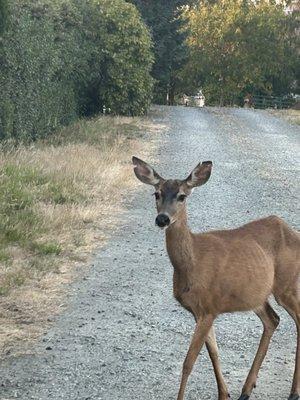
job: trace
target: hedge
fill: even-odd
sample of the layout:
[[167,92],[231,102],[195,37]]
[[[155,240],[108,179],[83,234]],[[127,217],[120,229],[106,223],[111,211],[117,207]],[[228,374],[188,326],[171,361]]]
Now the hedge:
[[9,2],[8,14],[4,31],[0,39],[0,138],[9,138],[30,140],[46,136],[61,126],[69,124],[80,116],[88,115],[101,111],[104,105],[116,114],[136,115],[144,113],[149,105],[151,99],[152,83],[150,72],[153,62],[150,36],[135,7],[122,0],[88,0],[84,2],[77,0],[18,0]]

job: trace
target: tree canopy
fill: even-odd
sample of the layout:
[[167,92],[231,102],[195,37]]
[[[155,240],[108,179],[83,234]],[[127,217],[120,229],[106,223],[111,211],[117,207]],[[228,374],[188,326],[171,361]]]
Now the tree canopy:
[[0,0],[0,137],[33,137],[44,136],[61,126],[69,123],[80,116],[90,115],[102,111],[104,105],[117,114],[135,115],[144,113],[150,104],[154,85],[154,100],[159,103],[173,103],[176,94],[185,92],[195,93],[198,88],[203,88],[207,99],[210,103],[229,104],[243,98],[246,93],[259,94],[285,94],[297,91],[296,83],[300,72],[297,29],[297,14],[286,15],[283,5],[271,0],[160,0],[53,0]]
[[168,95],[170,103],[173,103],[175,94],[180,84],[180,78],[179,71],[185,63],[187,51],[184,39],[186,34],[181,30],[182,22],[178,17],[179,13],[179,8],[183,5],[190,2],[186,0],[131,0],[131,2],[137,6],[141,13],[152,34],[154,45],[154,50],[155,62],[153,66],[152,75],[155,80],[154,95],[154,100],[159,103],[165,103]]
[[295,75],[300,62],[297,58],[296,44],[297,40],[295,15],[285,15],[283,6],[267,0],[260,0],[255,2],[243,0],[224,0],[214,1],[200,0],[193,6],[184,8],[182,16],[186,24],[187,42],[189,49],[189,58],[184,68],[183,76],[190,90],[199,87],[204,88],[209,100],[214,102],[229,103],[248,92],[253,93],[288,93],[295,83]]

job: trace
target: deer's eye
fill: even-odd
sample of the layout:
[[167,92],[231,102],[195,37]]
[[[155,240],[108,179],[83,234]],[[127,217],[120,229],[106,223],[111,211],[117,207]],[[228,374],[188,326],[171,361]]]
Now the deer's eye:
[[159,200],[160,198],[160,193],[156,192],[154,194],[156,200]]
[[183,202],[185,200],[186,196],[187,195],[182,194],[180,195],[179,195],[177,199],[179,202]]

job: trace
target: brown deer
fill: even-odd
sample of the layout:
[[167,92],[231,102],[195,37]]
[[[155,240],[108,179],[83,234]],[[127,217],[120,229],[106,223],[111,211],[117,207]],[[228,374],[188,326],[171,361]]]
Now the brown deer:
[[156,225],[161,228],[165,228],[167,252],[174,268],[173,287],[175,297],[195,318],[196,326],[187,355],[183,364],[181,383],[177,400],[183,400],[187,381],[201,348],[205,342],[213,366],[218,387],[218,400],[227,400],[229,395],[221,370],[218,355],[218,349],[213,328],[214,318],[223,313],[253,310],[261,320],[264,328],[256,356],[245,383],[239,400],[248,400],[256,383],[258,373],[267,351],[272,336],[279,323],[279,318],[267,299],[273,294],[277,302],[284,307],[294,320],[297,328],[297,340],[296,363],[291,392],[289,400],[299,399],[300,395],[300,299],[300,235],[279,218],[272,216],[251,222],[237,229],[212,231],[195,235],[188,228],[185,202],[194,187],[200,186],[207,182],[211,174],[212,162],[206,161],[199,164],[185,180],[163,179],[150,165],[133,156],[134,172],[138,179],[144,183],[154,186],[157,210]]

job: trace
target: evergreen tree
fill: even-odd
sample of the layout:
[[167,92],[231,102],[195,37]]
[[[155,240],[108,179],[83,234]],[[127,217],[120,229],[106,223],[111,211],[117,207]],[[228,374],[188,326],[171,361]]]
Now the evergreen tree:
[[154,90],[154,101],[160,103],[166,103],[168,97],[170,105],[174,103],[174,97],[180,85],[179,75],[178,72],[185,62],[187,51],[184,38],[185,34],[181,31],[182,22],[178,17],[180,7],[189,2],[186,0],[131,0],[130,2],[136,5],[140,11],[152,34],[154,45],[155,62],[152,71],[152,75],[156,82]]

